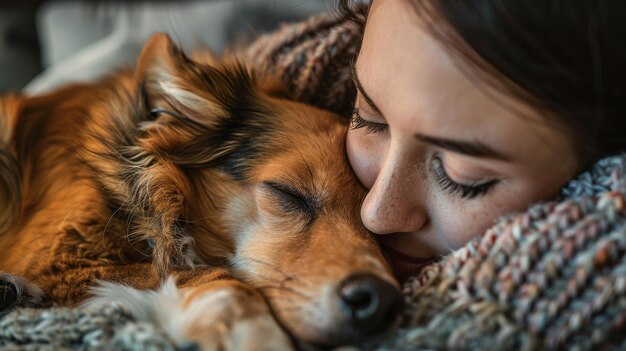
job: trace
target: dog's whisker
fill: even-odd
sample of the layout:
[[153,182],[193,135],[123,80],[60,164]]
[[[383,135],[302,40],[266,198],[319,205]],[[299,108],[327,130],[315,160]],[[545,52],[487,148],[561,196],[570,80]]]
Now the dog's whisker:
[[256,258],[245,256],[241,256],[240,260],[247,260],[255,263],[262,264],[266,266],[283,275],[286,279],[291,280],[296,280],[302,283],[304,283],[302,280],[295,276],[289,274],[283,271],[275,265],[269,262]]
[[106,229],[107,231],[108,227],[115,216],[121,210],[123,206],[120,206],[112,213],[104,227],[102,231],[102,236],[103,238],[106,233]]
[[311,168],[309,164],[298,147],[296,143],[292,142],[292,145],[298,153],[302,161],[306,168],[310,177],[310,180],[313,181],[315,180],[315,177]]
[[188,224],[192,224],[203,221],[207,219],[212,217],[212,215],[208,215],[206,216],[190,220],[186,219],[181,219],[180,221],[183,223]]
[[270,276],[260,274],[256,274],[259,279],[268,281],[275,282],[281,286],[290,281],[292,281],[287,278],[277,278]]
[[265,285],[267,286],[263,286],[255,287],[260,290],[271,289],[290,292],[298,295],[310,300],[312,300],[311,296],[297,289],[283,286]]
[[[258,261],[252,259],[252,263],[264,263],[269,266],[281,275],[281,277],[276,277],[268,275],[264,275],[259,273],[255,273],[255,276],[260,279],[275,282],[282,286],[286,283],[294,281],[300,283],[304,283],[304,282],[284,273],[284,272],[277,270],[268,263],[263,261],[258,260]],[[249,258],[243,258],[241,257],[236,260],[231,261],[231,267],[243,263],[248,263],[246,260]]]
[[293,306],[285,307],[281,307],[281,312],[284,313],[303,312],[303,311],[306,312],[308,311],[300,306],[295,305]]

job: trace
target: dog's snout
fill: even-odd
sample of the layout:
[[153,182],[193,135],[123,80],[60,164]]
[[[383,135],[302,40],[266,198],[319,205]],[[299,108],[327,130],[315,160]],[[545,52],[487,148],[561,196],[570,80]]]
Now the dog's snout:
[[398,316],[402,308],[403,303],[402,296],[396,287],[372,274],[360,274],[351,276],[344,280],[339,286],[339,293],[342,303],[344,311],[349,323],[356,329],[362,333],[376,332],[387,328]]

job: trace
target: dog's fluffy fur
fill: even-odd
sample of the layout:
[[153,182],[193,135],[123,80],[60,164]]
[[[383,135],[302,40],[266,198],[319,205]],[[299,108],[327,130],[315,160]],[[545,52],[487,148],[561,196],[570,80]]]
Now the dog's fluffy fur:
[[[136,69],[119,72],[97,83],[68,86],[42,97],[4,96],[0,101],[0,271],[23,277],[43,289],[50,304],[73,305],[85,300],[100,279],[129,286],[106,284],[96,290],[95,303],[126,297],[129,307],[136,306],[136,314],[162,323],[175,339],[190,339],[208,348],[231,343],[232,336],[246,330],[266,341],[269,348],[288,347],[289,342],[270,314],[266,301],[282,326],[304,341],[332,344],[352,340],[334,296],[337,284],[352,273],[370,273],[390,282],[394,282],[374,240],[359,222],[359,207],[365,192],[349,168],[343,149],[347,121],[338,116],[281,98],[282,90],[265,77],[256,77],[242,64],[227,60],[202,64],[191,61],[164,35],[155,35],[145,47]],[[175,276],[159,294],[129,289],[156,289],[169,274]],[[217,336],[226,325],[231,338]],[[133,303],[145,298],[152,303]]]

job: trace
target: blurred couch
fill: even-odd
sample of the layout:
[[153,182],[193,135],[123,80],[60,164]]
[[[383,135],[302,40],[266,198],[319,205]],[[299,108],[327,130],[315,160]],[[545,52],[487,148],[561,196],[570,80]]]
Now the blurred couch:
[[153,32],[167,32],[186,50],[206,46],[219,53],[230,43],[249,40],[257,34],[274,29],[280,22],[301,20],[313,14],[325,11],[332,11],[334,0],[229,0],[136,2],[76,1],[49,1],[29,10],[21,8],[6,12],[13,15],[0,16],[0,60],[0,91],[21,90],[29,94],[37,94],[47,91],[67,82],[92,80],[117,67],[133,64],[144,43]]
[[35,17],[35,11],[30,7],[21,7],[19,8],[8,8],[0,9],[0,92],[11,90],[18,90],[28,83],[28,81],[41,72],[42,68],[39,43],[36,32]]

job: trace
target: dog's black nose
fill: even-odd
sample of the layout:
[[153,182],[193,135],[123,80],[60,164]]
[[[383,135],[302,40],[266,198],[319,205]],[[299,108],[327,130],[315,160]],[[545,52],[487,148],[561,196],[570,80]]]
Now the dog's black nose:
[[403,302],[402,296],[396,287],[389,283],[371,274],[360,274],[351,276],[346,279],[340,284],[338,292],[341,298],[344,311],[349,323],[353,325],[355,329],[362,333],[370,333],[384,330],[394,321],[402,310]]

